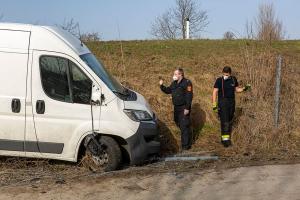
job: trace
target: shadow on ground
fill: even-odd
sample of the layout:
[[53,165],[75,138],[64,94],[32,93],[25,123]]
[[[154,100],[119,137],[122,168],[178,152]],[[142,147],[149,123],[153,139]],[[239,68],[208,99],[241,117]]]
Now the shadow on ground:
[[204,125],[206,121],[206,114],[204,110],[201,107],[199,103],[197,103],[192,105],[191,119],[192,123],[192,130],[193,134],[192,135],[193,143],[195,143],[199,137],[202,129],[203,129]]

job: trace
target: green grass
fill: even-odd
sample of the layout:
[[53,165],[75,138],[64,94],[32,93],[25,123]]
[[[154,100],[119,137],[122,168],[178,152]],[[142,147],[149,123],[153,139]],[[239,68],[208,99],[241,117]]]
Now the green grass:
[[[207,56],[211,54],[217,54],[221,56],[224,56],[228,54],[237,53],[243,48],[250,45],[255,46],[259,49],[265,48],[265,43],[261,42],[245,40],[172,40],[170,41],[122,41],[125,56],[136,56],[140,57],[160,55],[165,57],[179,59],[177,58],[191,59],[197,56]],[[120,55],[120,42],[113,41],[109,42],[95,42],[87,44],[89,48],[95,52],[104,53],[108,53],[112,55]],[[280,52],[280,51],[287,52],[295,52],[295,53],[300,51],[300,41],[282,41],[278,42],[273,42],[272,47]]]

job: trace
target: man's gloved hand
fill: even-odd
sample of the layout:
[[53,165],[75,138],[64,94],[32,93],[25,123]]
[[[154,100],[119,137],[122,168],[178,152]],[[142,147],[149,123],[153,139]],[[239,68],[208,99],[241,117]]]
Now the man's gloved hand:
[[252,85],[248,84],[244,87],[244,91],[248,91],[251,90],[251,86]]
[[214,102],[213,105],[213,111],[217,113],[218,111],[218,107],[217,102]]

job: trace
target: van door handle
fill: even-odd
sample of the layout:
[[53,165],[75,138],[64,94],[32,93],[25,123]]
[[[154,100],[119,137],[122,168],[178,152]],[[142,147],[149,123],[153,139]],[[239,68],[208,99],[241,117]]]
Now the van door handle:
[[36,110],[37,114],[44,114],[45,112],[45,104],[44,100],[37,100],[36,105]]
[[12,112],[17,113],[19,113],[21,109],[21,104],[20,99],[12,99],[11,106]]

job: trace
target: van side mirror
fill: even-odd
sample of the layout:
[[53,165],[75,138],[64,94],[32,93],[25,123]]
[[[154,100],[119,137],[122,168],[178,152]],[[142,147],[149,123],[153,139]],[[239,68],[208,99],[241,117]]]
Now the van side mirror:
[[102,97],[101,99],[102,95],[100,90],[94,83],[92,89],[91,102],[97,105],[101,105],[102,103]]

